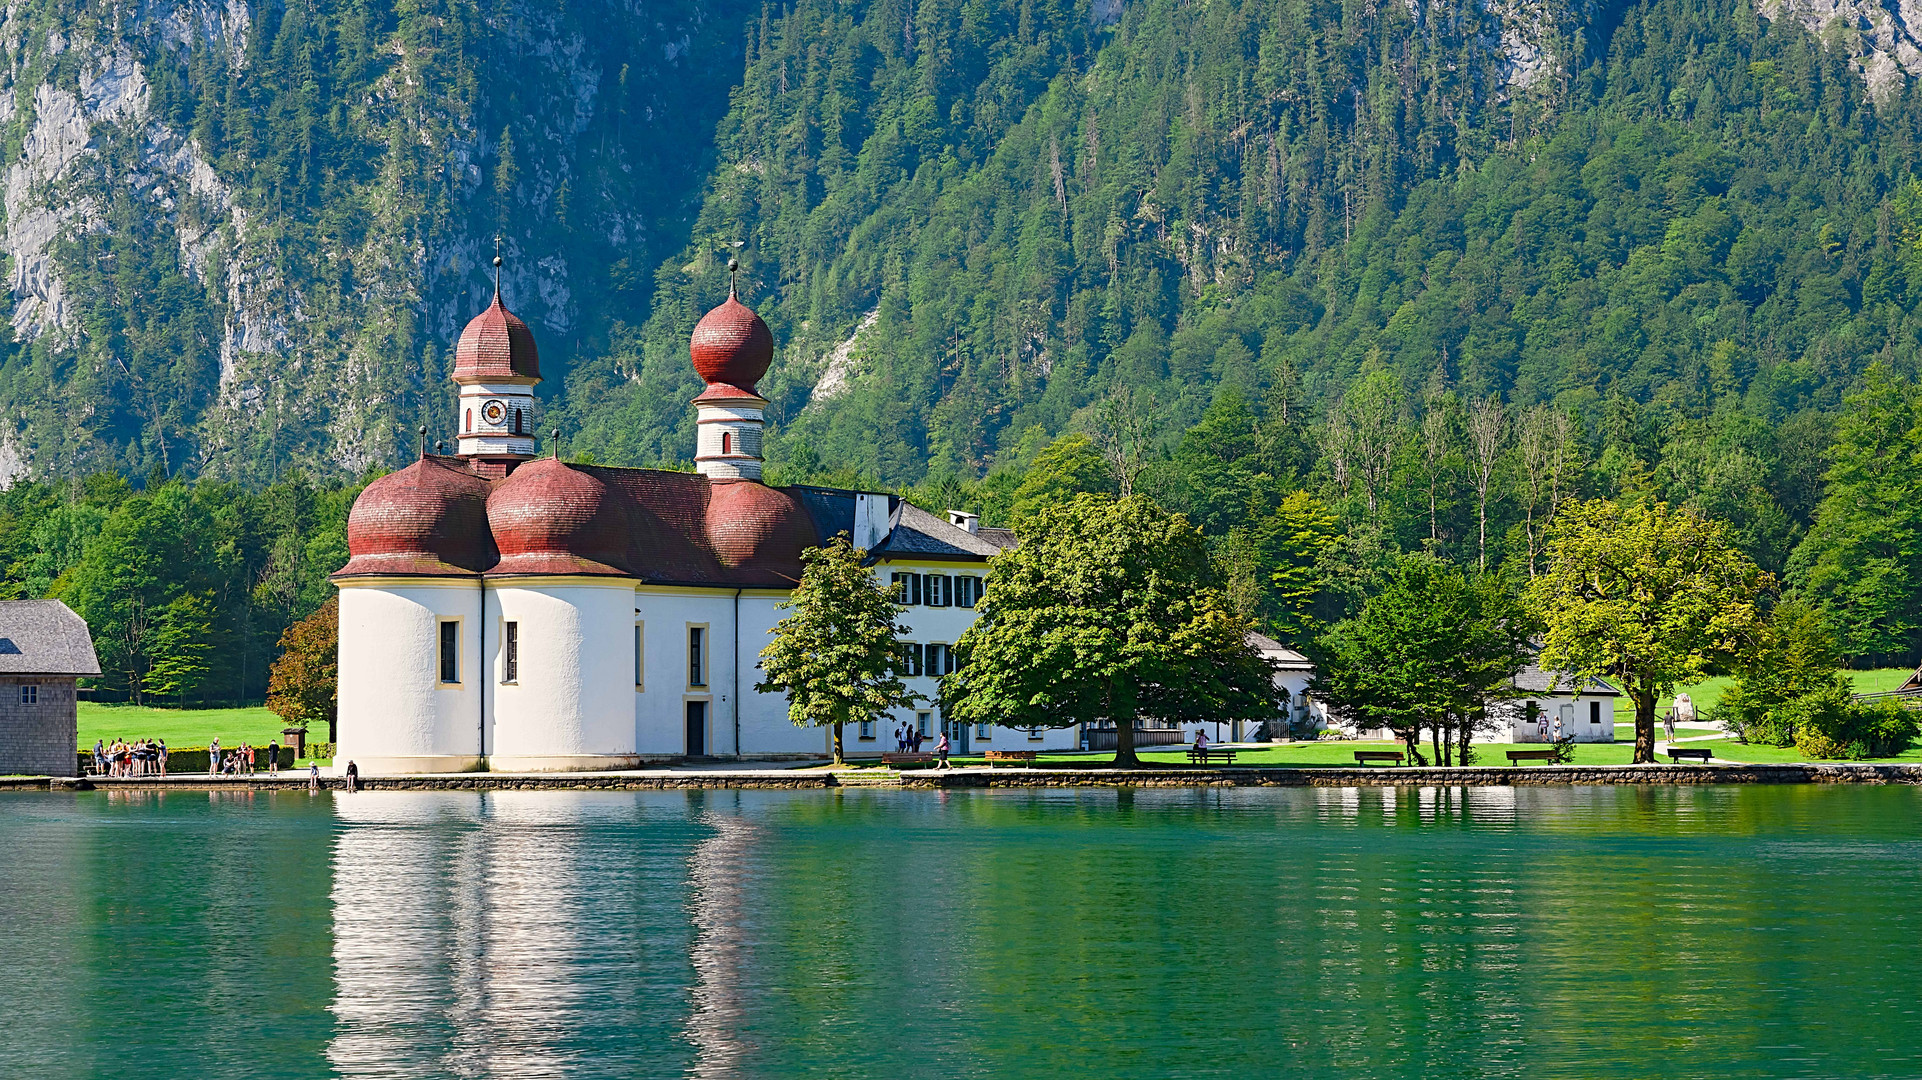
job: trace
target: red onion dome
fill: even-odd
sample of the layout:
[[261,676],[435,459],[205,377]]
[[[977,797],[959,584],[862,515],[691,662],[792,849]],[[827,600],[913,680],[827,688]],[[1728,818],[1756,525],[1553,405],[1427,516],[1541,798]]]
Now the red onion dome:
[[810,517],[802,506],[784,491],[750,480],[712,480],[706,515],[706,529],[711,546],[718,560],[729,569],[779,570],[783,578],[791,578],[799,566],[802,551],[820,543]]
[[477,574],[493,566],[497,556],[485,513],[490,483],[450,460],[429,457],[368,484],[352,506],[347,529],[350,559],[335,577],[391,574],[435,576]]
[[751,392],[770,365],[773,353],[773,338],[765,322],[754,312],[738,300],[731,289],[728,299],[703,317],[693,331],[690,342],[691,357],[696,370],[707,384],[724,384]]
[[537,348],[532,333],[524,322],[505,308],[497,289],[489,307],[470,321],[457,342],[453,379],[458,380],[486,381],[495,379],[540,378]]
[[587,472],[550,457],[525,463],[496,485],[486,504],[486,517],[502,556],[490,574],[566,574],[627,575],[619,566],[630,529],[627,500]]

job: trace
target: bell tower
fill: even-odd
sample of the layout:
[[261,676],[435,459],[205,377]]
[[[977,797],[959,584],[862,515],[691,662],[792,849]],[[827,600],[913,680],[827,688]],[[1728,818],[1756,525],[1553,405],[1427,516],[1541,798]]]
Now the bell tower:
[[518,464],[536,456],[534,387],[541,381],[535,340],[524,322],[505,308],[500,291],[501,256],[494,256],[495,289],[491,305],[467,324],[458,341],[452,380],[459,386],[458,455],[468,459],[476,472],[489,477],[504,476]]
[[733,278],[739,262],[730,261],[730,295],[724,303],[703,316],[691,335],[690,352],[697,371],[708,385],[693,402],[697,412],[696,468],[712,480],[761,480],[763,474],[762,439],[766,401],[754,388],[771,363],[773,346],[771,332],[763,320],[738,300]]

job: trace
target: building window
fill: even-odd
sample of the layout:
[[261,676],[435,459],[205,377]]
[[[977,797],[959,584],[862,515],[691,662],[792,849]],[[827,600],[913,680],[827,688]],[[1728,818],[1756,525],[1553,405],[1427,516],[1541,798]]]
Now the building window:
[[1601,703],[1598,699],[1590,702],[1589,718],[1591,725],[1600,725],[1602,722],[1601,709]]
[[916,729],[920,735],[927,737],[932,735],[931,712],[916,712]]
[[707,686],[706,667],[706,626],[694,626],[688,628],[688,681],[690,687],[702,688]]
[[1030,741],[1039,741],[1043,738],[1040,727],[1030,727],[1027,731],[1027,736]]
[[982,740],[987,740],[991,738],[991,724],[986,722],[982,722],[975,725],[975,738]]
[[962,576],[956,578],[957,606],[965,608],[973,608],[980,598],[982,591],[982,579],[974,576]]
[[459,647],[460,625],[458,620],[446,620],[439,623],[439,668],[440,682],[447,684],[459,684]]
[[920,676],[923,654],[921,646],[916,643],[906,643],[903,647],[901,674],[906,677]]
[[25,705],[36,705],[38,701],[38,684],[20,684],[20,704]]
[[865,740],[871,740],[875,738],[874,729],[875,725],[872,719],[860,721],[859,726],[858,738]]
[[732,433],[724,431],[721,434],[721,453],[728,454],[732,453],[733,449]]
[[503,683],[518,683],[518,622],[510,621],[503,624]]
[[637,689],[644,687],[644,623],[636,622],[633,629],[633,665],[634,683]]

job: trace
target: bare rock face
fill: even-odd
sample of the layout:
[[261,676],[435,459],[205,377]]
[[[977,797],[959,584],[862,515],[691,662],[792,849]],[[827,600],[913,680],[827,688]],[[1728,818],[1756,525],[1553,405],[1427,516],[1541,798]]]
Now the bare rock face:
[[1758,0],[1757,10],[1765,19],[1794,19],[1829,48],[1845,50],[1855,68],[1862,73],[1873,99],[1884,102],[1899,92],[1909,76],[1922,75],[1922,3],[1917,0]]

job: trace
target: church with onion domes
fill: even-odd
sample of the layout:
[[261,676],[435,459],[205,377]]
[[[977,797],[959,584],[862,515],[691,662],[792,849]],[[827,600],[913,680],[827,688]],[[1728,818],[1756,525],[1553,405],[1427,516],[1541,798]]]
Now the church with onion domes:
[[909,684],[930,702],[844,734],[852,756],[894,749],[896,727],[948,734],[955,749],[1059,749],[1074,745],[1076,733],[948,724],[935,704],[937,679],[953,667],[952,644],[972,621],[991,557],[1014,542],[1007,531],[980,527],[974,515],[951,511],[945,520],[889,494],[804,486],[770,487],[762,482],[763,399],[755,389],[774,357],[769,327],[731,291],[693,330],[689,355],[706,388],[692,402],[698,432],[693,473],[563,462],[537,440],[538,350],[529,327],[506,308],[497,280],[492,302],[466,326],[457,343],[452,378],[459,388],[456,455],[431,454],[366,486],[347,523],[350,558],[332,577],[340,598],[338,763],[353,760],[364,774],[500,771],[616,770],[690,759],[797,759],[825,754],[830,733],[791,724],[785,695],[756,693],[759,654],[801,572],[801,553],[845,532],[907,605]]

